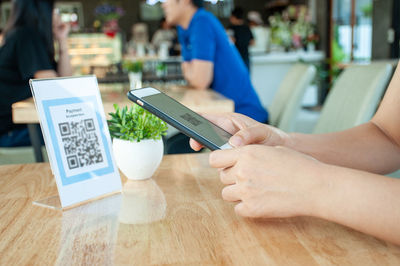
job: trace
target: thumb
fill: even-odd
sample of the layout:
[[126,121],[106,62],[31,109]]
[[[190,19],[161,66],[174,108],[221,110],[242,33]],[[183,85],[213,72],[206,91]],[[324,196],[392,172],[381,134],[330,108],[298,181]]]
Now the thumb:
[[252,144],[260,144],[265,142],[268,135],[267,130],[265,125],[258,124],[252,126],[240,129],[239,131],[230,138],[229,143],[231,145],[234,147],[237,147]]

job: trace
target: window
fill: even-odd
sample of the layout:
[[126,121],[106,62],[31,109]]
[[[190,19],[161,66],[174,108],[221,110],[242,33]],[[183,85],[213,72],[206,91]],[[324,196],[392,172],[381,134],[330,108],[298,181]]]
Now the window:
[[144,21],[154,21],[159,20],[164,16],[161,4],[162,3],[157,0],[148,0],[145,2],[140,3],[140,11],[141,19]]
[[333,52],[335,57],[340,58],[340,62],[365,61],[369,61],[371,58],[372,44],[372,5],[373,0],[334,0],[333,5],[333,41]]
[[220,18],[229,18],[234,5],[233,2],[233,0],[205,0],[204,5],[205,3],[205,8],[216,16]]
[[[163,13],[161,5],[162,0],[145,0],[147,1],[140,4],[140,8],[141,18],[145,21],[150,21],[159,20],[163,17]],[[230,15],[233,8],[233,0],[205,0],[204,3],[205,8],[216,16],[220,18],[228,18]]]

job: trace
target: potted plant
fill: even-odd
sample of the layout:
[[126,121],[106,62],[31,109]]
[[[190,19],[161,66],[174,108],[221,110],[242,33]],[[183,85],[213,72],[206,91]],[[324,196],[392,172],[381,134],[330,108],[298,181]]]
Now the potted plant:
[[164,63],[160,62],[156,65],[156,76],[159,77],[164,77],[166,74],[167,67]]
[[94,14],[96,18],[93,26],[96,28],[100,28],[102,25],[103,32],[108,36],[112,38],[119,32],[119,28],[118,21],[123,15],[124,17],[125,12],[122,7],[111,2],[105,1],[104,2],[95,7]]
[[126,107],[120,108],[116,104],[114,105],[115,113],[109,113],[111,118],[108,122],[110,134],[113,139],[113,149],[116,161],[119,168],[129,179],[140,180],[150,178],[154,173],[161,161],[163,154],[163,147],[162,136],[166,134],[167,127],[166,123],[139,106],[135,105],[129,108]]
[[136,89],[142,87],[142,78],[143,62],[141,61],[125,61],[124,60],[123,65],[124,70],[128,72],[128,75],[130,83],[130,88],[132,89]]

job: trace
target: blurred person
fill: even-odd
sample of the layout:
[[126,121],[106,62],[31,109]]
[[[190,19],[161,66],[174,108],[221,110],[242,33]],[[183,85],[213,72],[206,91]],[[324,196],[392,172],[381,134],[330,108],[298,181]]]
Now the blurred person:
[[[210,154],[209,161],[211,166],[219,169],[220,179],[226,186],[222,191],[222,197],[227,201],[236,202],[235,211],[238,215],[256,218],[278,218],[300,216],[313,216],[339,223],[357,230],[400,245],[400,179],[383,176],[400,168],[400,121],[395,118],[400,112],[400,62],[380,106],[373,118],[368,122],[350,129],[338,132],[323,134],[306,134],[294,133],[288,134],[276,128],[259,123],[241,114],[205,115],[206,118],[233,134],[229,141],[234,149],[214,151]],[[200,144],[191,139],[191,147],[196,150],[201,148]]]
[[268,112],[263,108],[250,80],[249,73],[237,50],[231,43],[223,27],[216,17],[203,9],[203,0],[167,0],[163,3],[163,7],[167,22],[172,25],[177,25],[178,31],[178,37],[181,44],[181,51],[184,62],[182,64],[182,70],[185,78],[191,86],[197,89],[206,89],[210,87],[228,98],[232,99],[235,104],[235,111],[246,115],[260,122],[264,123],[268,121]]
[[162,18],[160,21],[159,29],[155,32],[152,38],[152,44],[157,51],[160,47],[162,43],[166,43],[168,44],[168,48],[170,48],[173,46],[174,40],[176,37],[176,31],[167,23],[165,18]]
[[[181,47],[181,53],[184,62],[181,64],[184,77],[191,86],[196,89],[205,89],[210,88],[233,100],[235,105],[235,111],[249,116],[258,121],[263,123],[268,122],[268,112],[263,108],[250,80],[249,72],[235,47],[230,41],[223,27],[216,17],[203,9],[203,0],[166,0],[162,6],[168,23],[172,25],[176,25],[178,29],[178,36]],[[184,153],[193,152],[188,144],[189,138],[182,134],[179,134],[172,137],[167,140],[166,149],[167,153]]]
[[[30,141],[26,125],[17,125],[12,122],[11,104],[32,97],[29,85],[29,79],[34,78],[51,78],[59,76],[68,76],[72,74],[71,66],[69,60],[67,42],[67,38],[69,31],[69,25],[61,22],[59,16],[53,12],[54,1],[48,0],[13,0],[12,5],[11,14],[3,33],[4,37],[0,47],[0,147],[26,146],[30,145]],[[58,46],[58,62],[55,62],[55,56],[54,41]]]
[[132,25],[131,30],[132,35],[130,40],[128,44],[128,53],[133,54],[139,57],[144,57],[146,54],[146,48],[149,48],[149,40],[148,25],[144,23],[140,22]]
[[263,53],[267,52],[270,33],[268,28],[264,26],[264,23],[259,12],[255,11],[251,11],[247,13],[247,18],[249,25],[249,26],[254,38],[254,42],[252,46],[249,48],[250,52],[257,53],[257,52],[262,53]]
[[247,17],[248,23],[250,28],[260,26],[262,26],[264,23],[261,17],[261,14],[257,11],[250,11],[249,13],[248,11]]
[[254,45],[254,38],[249,26],[245,24],[244,17],[244,10],[240,7],[236,7],[232,12],[230,17],[230,21],[231,25],[229,27],[233,32],[232,40],[239,52],[247,68],[250,70],[249,50],[249,46]]

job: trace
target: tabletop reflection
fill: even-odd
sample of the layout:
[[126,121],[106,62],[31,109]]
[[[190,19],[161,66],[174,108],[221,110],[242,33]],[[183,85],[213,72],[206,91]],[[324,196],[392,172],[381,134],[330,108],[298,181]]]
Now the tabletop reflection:
[[78,265],[83,263],[82,258],[88,263],[95,261],[97,265],[110,265],[114,259],[114,248],[116,244],[119,224],[117,218],[121,205],[121,194],[117,194],[88,203],[62,212],[62,225],[60,241],[60,248],[57,260],[55,265]]
[[141,224],[155,222],[164,219],[167,205],[164,194],[156,182],[152,179],[146,179],[148,180],[135,181],[129,180],[124,184],[122,194],[122,204],[119,215],[119,222],[126,224]]

